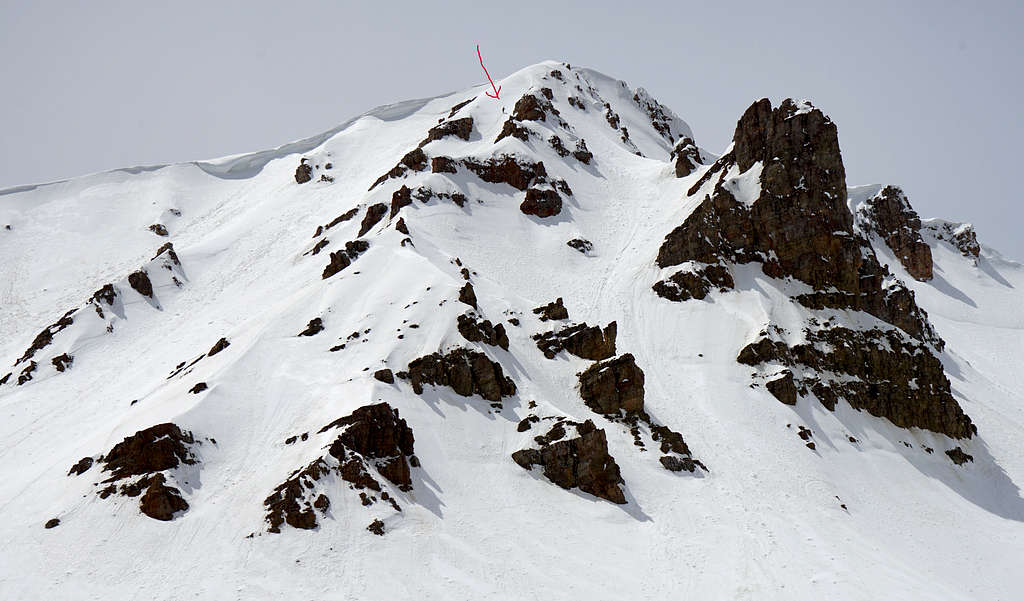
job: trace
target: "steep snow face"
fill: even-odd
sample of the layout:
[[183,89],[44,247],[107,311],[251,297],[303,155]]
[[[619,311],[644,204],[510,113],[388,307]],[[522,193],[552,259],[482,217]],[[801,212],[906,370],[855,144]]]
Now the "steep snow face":
[[[502,99],[485,97],[484,87],[376,109],[324,134],[270,151],[210,161],[102,174],[0,194],[0,275],[6,308],[0,313],[0,398],[0,531],[5,539],[0,584],[5,598],[435,598],[568,596],[597,598],[1010,598],[1021,585],[1015,562],[1024,550],[1024,510],[1016,483],[1024,477],[1021,351],[1024,268],[981,245],[977,257],[963,255],[964,230],[924,219],[920,235],[933,254],[933,278],[911,278],[881,237],[866,234],[877,259],[910,288],[945,346],[937,353],[955,398],[979,432],[959,441],[928,430],[898,427],[840,401],[831,412],[810,394],[782,405],[736,358],[769,327],[790,347],[809,342],[804,326],[811,317],[863,331],[885,324],[861,311],[800,307],[791,299],[815,291],[804,281],[769,276],[755,263],[727,265],[703,298],[671,303],[651,287],[693,264],[658,268],[661,243],[704,199],[687,193],[710,171],[704,164],[680,179],[669,155],[692,130],[642,90],[588,69],[547,61],[501,79]],[[751,206],[765,187],[766,163],[727,175],[736,198]],[[154,435],[150,444],[118,444],[142,432],[180,432],[187,454]],[[880,188],[850,190],[848,219]],[[111,455],[132,468],[130,478],[109,483]],[[777,374],[753,367],[761,383]]]

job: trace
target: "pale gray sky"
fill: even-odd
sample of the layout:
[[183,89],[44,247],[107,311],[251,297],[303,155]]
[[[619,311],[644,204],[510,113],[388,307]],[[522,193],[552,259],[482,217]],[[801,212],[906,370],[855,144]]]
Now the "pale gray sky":
[[483,81],[473,46],[480,43],[490,71],[496,78],[548,58],[590,67],[646,88],[690,123],[700,144],[716,152],[724,148],[742,111],[756,98],[808,97],[837,122],[850,183],[893,183],[902,186],[921,215],[974,222],[982,241],[1024,261],[1024,218],[1017,151],[1024,134],[1019,108],[1024,68],[1024,10],[1019,2],[870,1],[814,2],[549,2],[283,2],[277,1],[65,2],[2,0],[0,8],[0,129],[3,138],[0,188],[64,178],[117,167],[200,159],[267,148],[320,132],[376,105],[464,88]]

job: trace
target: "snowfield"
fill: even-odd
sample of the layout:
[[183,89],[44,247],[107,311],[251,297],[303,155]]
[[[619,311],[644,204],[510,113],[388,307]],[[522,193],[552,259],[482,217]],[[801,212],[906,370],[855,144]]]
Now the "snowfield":
[[[750,380],[753,369],[735,359],[768,323],[791,324],[794,336],[810,312],[787,300],[808,286],[767,277],[754,263],[734,267],[735,290],[673,303],[651,291],[668,274],[654,263],[660,245],[704,197],[686,195],[707,168],[676,179],[668,156],[674,144],[652,126],[648,96],[598,72],[547,61],[501,79],[501,100],[485,97],[482,86],[444,96],[381,107],[314,138],[267,151],[211,161],[121,170],[0,193],[0,315],[0,376],[12,373],[0,396],[0,599],[875,599],[1012,600],[1024,597],[1024,504],[1018,484],[1024,477],[1024,266],[983,245],[976,259],[924,230],[934,261],[934,278],[922,283],[909,276],[882,239],[870,239],[879,259],[913,291],[946,346],[940,358],[956,399],[977,426],[978,436],[956,441],[927,430],[901,428],[842,403],[832,413],[811,397],[788,407]],[[333,435],[318,430],[358,408],[382,401],[397,409],[416,436],[412,491],[384,484],[403,511],[381,502],[367,506],[334,475],[318,482],[332,502],[316,529],[268,533],[263,500],[293,472],[321,456]],[[652,418],[680,433],[707,470],[669,472],[659,463],[656,447],[637,448],[628,427],[592,412],[579,397],[577,374],[593,363],[565,353],[546,360],[530,336],[553,328],[531,311],[560,297],[572,323],[618,324],[617,353],[632,353],[645,374],[645,408]],[[167,522],[144,516],[135,497],[99,497],[100,467],[70,477],[67,470],[84,456],[97,457],[134,432],[167,421],[195,434],[197,462],[171,475],[190,508]],[[607,434],[609,452],[621,468],[626,504],[620,506],[575,489],[566,491],[509,459],[547,429],[516,430],[528,414],[592,421]],[[549,181],[564,180],[571,189],[558,216],[542,218],[521,213],[522,192],[507,184],[486,182],[463,167],[452,173],[414,172],[370,188],[458,104],[469,100],[454,116],[474,118],[469,140],[448,136],[423,146],[429,156],[485,159],[503,152],[545,163]],[[418,396],[402,378],[389,385],[372,377],[382,367],[402,372],[415,358],[458,346],[471,347],[499,363],[518,389],[499,406],[432,385]],[[466,195],[464,207],[446,199],[416,200],[363,235],[370,247],[336,276],[321,278],[330,254],[356,238],[367,206],[390,202],[401,185]],[[467,343],[456,328],[463,266],[469,270],[481,317],[505,325],[510,348]],[[538,136],[496,139],[520,96],[546,87],[575,140],[549,119],[529,123]],[[31,381],[16,385],[24,364],[13,367],[42,329],[76,307],[75,321],[38,352]],[[588,164],[561,155],[545,140],[557,132],[571,151],[580,138],[595,158]],[[737,197],[753,202],[760,189],[757,173],[728,174]],[[101,318],[86,301],[108,282],[119,291],[118,300]],[[144,266],[152,278],[152,299],[133,289],[127,277]],[[682,119],[665,113],[672,140],[694,135]],[[316,166],[313,181],[299,185],[293,176],[303,157]],[[231,346],[172,375],[224,337]],[[956,466],[944,452],[959,445],[975,461]],[[850,188],[852,208],[879,190],[871,186]],[[313,238],[314,231],[355,207],[360,213]],[[314,336],[296,336],[318,317],[326,329]],[[169,240],[180,264],[154,255]],[[71,367],[60,373],[49,359],[73,354]],[[585,255],[565,243],[579,237],[594,245]],[[856,323],[864,315],[832,310],[836,319]],[[378,517],[387,527],[383,537],[365,530]],[[796,434],[801,426],[813,431],[813,450]],[[166,239],[147,228],[165,225]],[[394,229],[401,216],[410,235]],[[284,442],[307,432],[309,441]]]

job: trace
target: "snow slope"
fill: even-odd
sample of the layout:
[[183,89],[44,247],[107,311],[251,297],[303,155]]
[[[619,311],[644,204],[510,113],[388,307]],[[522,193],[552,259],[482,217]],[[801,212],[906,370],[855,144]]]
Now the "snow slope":
[[[0,385],[0,598],[279,599],[665,599],[1016,599],[1024,588],[1024,505],[1017,483],[1024,479],[1024,375],[1024,267],[985,247],[975,261],[942,240],[930,239],[937,277],[924,283],[909,278],[882,241],[873,240],[876,253],[915,293],[947,347],[941,358],[957,399],[978,426],[979,437],[955,442],[932,432],[902,429],[841,403],[834,413],[805,398],[790,408],[750,382],[750,370],[735,355],[766,323],[797,323],[805,316],[786,301],[801,285],[773,280],[751,265],[735,269],[736,290],[685,303],[670,303],[650,290],[665,274],[654,263],[660,244],[700,201],[685,195],[704,169],[677,180],[668,157],[674,141],[693,132],[669,111],[670,138],[655,130],[642,102],[647,96],[595,71],[547,61],[501,79],[502,99],[484,97],[482,88],[379,108],[317,137],[270,151],[215,161],[118,171],[0,193],[0,290],[0,361],[13,365],[39,332],[107,283],[115,283],[124,306],[101,319],[88,308],[42,352],[31,382]],[[413,430],[418,460],[410,493],[392,490],[403,512],[380,503],[366,507],[340,481],[332,481],[331,510],[316,529],[266,533],[264,498],[293,471],[323,453],[321,426],[379,400],[393,405]],[[567,354],[545,360],[530,336],[548,329],[530,310],[562,296],[573,322],[618,323],[618,353],[632,353],[646,374],[646,407],[651,416],[681,433],[708,471],[669,473],[623,427],[591,412],[577,394],[577,374],[591,363]],[[142,516],[134,498],[96,496],[97,469],[71,478],[67,470],[82,456],[96,456],[139,429],[169,421],[215,442],[198,446],[199,465],[176,475],[191,509],[166,523]],[[502,366],[519,390],[499,407],[434,386],[417,396],[405,381],[388,385],[371,377],[376,369],[403,370],[414,358],[465,343],[455,327],[463,278],[456,260],[469,269],[483,318],[506,322],[510,350],[474,345]],[[619,506],[575,490],[564,490],[511,462],[510,453],[529,446],[539,431],[517,432],[517,423],[529,413],[596,421],[622,471],[627,504]],[[475,120],[469,140],[447,137],[424,146],[428,155],[485,158],[504,151],[544,162],[550,180],[563,179],[572,189],[559,216],[543,219],[522,214],[520,191],[469,174],[410,173],[367,190],[458,104],[470,100],[455,116]],[[466,206],[436,199],[402,209],[412,245],[387,216],[366,234],[371,247],[341,273],[321,279],[329,254],[356,238],[365,207],[384,202],[403,184],[463,193]],[[545,136],[494,141],[519,97],[546,86],[553,90],[552,104],[595,157],[589,165],[561,156],[544,140],[556,127],[550,120],[530,124]],[[155,282],[153,300],[140,295],[125,281],[169,239],[181,263]],[[334,180],[297,184],[293,174],[303,156],[319,166],[331,161]],[[327,230],[328,247],[312,256],[314,230],[354,207],[359,215]],[[200,356],[223,336],[231,346],[170,378],[176,366]],[[976,459],[959,467],[942,453],[958,445]],[[64,351],[74,355],[73,367],[60,374],[48,360]],[[296,336],[317,316],[327,329],[313,337]],[[796,435],[798,425],[814,431],[815,451]],[[575,237],[594,243],[586,255],[566,245]],[[364,529],[376,517],[387,524],[383,538]],[[167,240],[146,229],[155,222],[167,226]],[[288,437],[306,432],[309,443],[284,444]],[[854,187],[850,202],[869,194]]]

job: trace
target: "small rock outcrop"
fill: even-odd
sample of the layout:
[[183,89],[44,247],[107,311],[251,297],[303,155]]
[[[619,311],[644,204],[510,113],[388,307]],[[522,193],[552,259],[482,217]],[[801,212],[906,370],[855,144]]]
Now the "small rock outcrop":
[[[104,465],[103,472],[110,472],[110,476],[102,481],[106,486],[97,493],[102,499],[114,494],[131,497],[140,496],[140,511],[151,518],[166,521],[173,519],[177,513],[185,511],[190,507],[178,489],[168,483],[168,474],[183,465],[195,465],[199,462],[191,449],[198,443],[191,433],[183,430],[173,423],[162,423],[137,432],[111,448],[98,462]],[[72,469],[72,473],[80,474],[89,468],[80,469],[88,463],[84,458]]]
[[322,274],[322,279],[326,279],[336,274],[347,267],[364,252],[369,249],[369,243],[363,240],[356,240],[347,242],[344,249],[330,253],[330,260]]
[[230,342],[226,339],[222,337],[215,343],[207,353],[207,356],[213,356],[230,346]]
[[936,219],[932,219],[925,223],[924,227],[937,239],[947,242],[959,250],[962,255],[968,258],[977,259],[980,255],[980,248],[974,228],[971,224],[959,223],[954,223]]
[[312,180],[313,166],[309,163],[307,158],[302,158],[294,174],[295,181],[299,184],[307,183]]
[[420,148],[433,141],[437,140],[450,136],[455,136],[465,141],[468,141],[472,132],[474,121],[472,117],[466,117],[461,119],[447,120],[430,129],[427,136],[419,145]]
[[534,314],[539,315],[540,321],[559,320],[563,320],[568,319],[569,315],[563,303],[563,299],[559,296],[555,301],[533,309]]
[[950,450],[948,450],[944,453],[957,465],[962,465],[968,462],[973,462],[973,456],[964,452],[961,447],[958,446]]
[[388,206],[383,203],[377,203],[368,207],[361,223],[357,237],[361,237],[365,234],[385,216],[388,212]]
[[702,163],[700,152],[692,139],[688,137],[682,137],[676,144],[670,154],[670,159],[674,164],[674,170],[677,178],[686,177],[695,171]]
[[520,208],[521,212],[528,215],[533,215],[542,218],[551,217],[559,214],[562,209],[562,201],[561,197],[555,189],[548,187],[540,188],[536,187],[532,187],[526,190],[525,200],[521,203]]
[[627,414],[643,412],[644,406],[644,372],[636,363],[632,354],[628,353],[616,358],[596,363],[583,372],[579,374],[580,394],[587,406],[596,412],[605,415],[619,416],[623,411]]
[[[558,440],[549,433],[548,437],[537,437],[543,441],[539,449],[523,449],[512,454],[513,461],[528,471],[535,466],[540,466],[545,477],[553,483],[565,489],[577,488],[582,491],[617,504],[626,504],[626,498],[620,486],[622,480],[618,465],[608,451],[606,435],[603,429],[597,429],[592,421],[588,420],[581,424],[570,424],[576,429],[578,436],[567,440]],[[560,429],[561,433],[554,433],[558,439],[565,435],[563,424],[557,424],[553,430]]]
[[931,250],[921,237],[921,220],[910,204],[902,190],[894,186],[887,186],[858,207],[857,222],[865,231],[877,233],[883,239],[910,275],[921,282],[931,280],[933,268]]
[[386,490],[373,474],[378,474],[401,491],[412,491],[411,468],[419,464],[414,455],[414,435],[405,420],[400,418],[398,411],[385,402],[358,408],[354,412],[323,427],[317,434],[322,434],[338,428],[342,432],[324,448],[326,452],[303,468],[295,471],[264,500],[268,532],[279,533],[283,524],[300,529],[315,529],[318,525],[317,514],[325,515],[331,504],[326,488],[317,484],[324,476],[335,474],[354,491],[358,491],[363,505],[373,505],[378,499],[387,502],[397,511],[402,511],[394,496]]
[[477,310],[477,298],[475,294],[475,291],[471,283],[467,282],[460,290],[458,300],[463,303]]
[[839,399],[844,399],[854,408],[888,420],[899,427],[916,427],[958,438],[971,438],[977,429],[953,397],[941,363],[930,351],[927,345],[914,340],[893,329],[854,330],[837,325],[805,329],[806,342],[791,347],[770,333],[743,348],[737,358],[738,363],[754,366],[765,364],[800,368],[801,376],[797,378],[788,370],[766,384],[770,392],[785,404],[795,404],[797,394],[813,393],[827,409],[834,410]]
[[596,326],[589,326],[585,323],[567,327],[561,330],[534,335],[533,338],[536,342],[538,347],[548,359],[553,359],[563,350],[583,359],[598,361],[613,357],[616,353],[615,341],[617,332],[617,324],[613,321],[603,329]]
[[146,271],[144,270],[140,270],[135,272],[134,272],[128,276],[128,282],[131,287],[142,296],[153,298],[153,288],[152,283]]
[[500,402],[502,397],[515,395],[516,387],[513,381],[504,374],[500,364],[492,361],[483,353],[463,348],[457,348],[445,354],[436,353],[418,358],[410,363],[406,374],[416,394],[422,394],[425,384],[449,387],[458,395],[468,397],[477,394],[490,402]]
[[503,324],[494,325],[488,320],[481,320],[473,313],[458,315],[457,322],[458,331],[467,341],[478,342],[508,350],[509,346],[509,340]]
[[309,321],[305,330],[299,333],[298,336],[305,336],[307,337],[316,335],[325,329],[324,327],[322,318],[314,318]]
[[735,284],[731,274],[728,268],[719,264],[708,264],[689,262],[687,267],[678,271],[665,280],[658,282],[652,287],[656,294],[668,300],[679,302],[694,299],[703,300],[714,289],[723,292],[733,289]]

